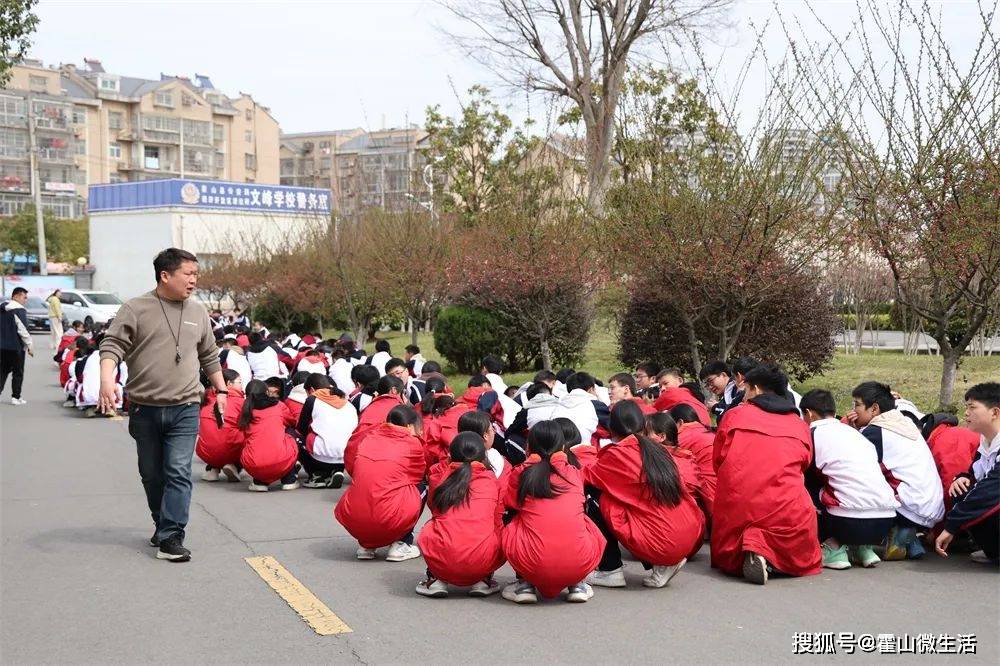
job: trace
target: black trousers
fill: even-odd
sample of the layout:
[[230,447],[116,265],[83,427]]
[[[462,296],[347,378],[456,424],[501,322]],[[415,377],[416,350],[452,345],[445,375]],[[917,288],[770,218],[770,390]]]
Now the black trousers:
[[297,440],[299,450],[298,459],[306,473],[311,476],[318,475],[325,477],[329,477],[336,472],[344,472],[344,463],[329,463],[317,460],[307,450],[303,441]]
[[0,351],[0,393],[2,393],[7,381],[8,375],[13,374],[12,385],[12,398],[20,398],[21,396],[24,375],[25,353],[24,349],[20,351],[4,349]]
[[[600,509],[600,501],[601,491],[587,484],[584,489],[586,494],[585,507],[585,513],[595,524],[606,538],[606,545],[602,558],[597,567],[599,571],[611,571],[623,567],[623,562],[621,554],[621,548],[617,537],[606,522]],[[645,562],[641,562],[644,568],[648,570],[653,567]]]
[[982,521],[968,528],[968,531],[977,545],[981,548],[986,556],[995,561],[1000,557],[1000,513],[994,513],[993,515]]
[[875,545],[882,542],[896,521],[896,517],[859,519],[832,515],[824,510],[818,517],[819,538],[821,542],[831,537],[835,539],[842,545],[860,546],[865,545]]

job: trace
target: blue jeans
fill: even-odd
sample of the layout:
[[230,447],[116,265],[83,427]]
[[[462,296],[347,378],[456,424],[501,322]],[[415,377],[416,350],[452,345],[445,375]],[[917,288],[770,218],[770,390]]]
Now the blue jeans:
[[129,432],[136,442],[139,471],[156,528],[156,536],[162,541],[174,536],[183,540],[188,519],[192,488],[191,467],[199,426],[199,404],[191,403],[171,406],[152,406],[132,404],[130,410]]

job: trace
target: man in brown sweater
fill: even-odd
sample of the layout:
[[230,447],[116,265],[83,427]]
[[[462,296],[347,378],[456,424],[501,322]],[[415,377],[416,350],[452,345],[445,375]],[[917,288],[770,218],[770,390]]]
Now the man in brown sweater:
[[197,257],[177,248],[168,248],[157,255],[153,263],[157,284],[153,291],[131,299],[121,306],[100,346],[101,380],[100,411],[111,412],[120,397],[115,375],[117,364],[124,360],[128,364],[129,433],[136,441],[139,471],[155,526],[149,545],[158,548],[157,558],[177,562],[189,561],[191,552],[183,546],[192,490],[191,466],[198,430],[202,388],[198,369],[203,369],[217,392],[220,412],[225,410],[226,392],[211,322],[203,304],[189,298],[196,287],[198,274]]

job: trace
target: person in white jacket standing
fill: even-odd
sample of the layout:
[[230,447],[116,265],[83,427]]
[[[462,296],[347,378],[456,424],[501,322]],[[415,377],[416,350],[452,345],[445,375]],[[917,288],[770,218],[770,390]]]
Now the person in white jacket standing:
[[900,503],[895,526],[889,535],[885,555],[888,560],[920,559],[926,551],[917,535],[918,531],[927,532],[943,518],[945,512],[943,490],[933,456],[915,423],[896,408],[896,401],[889,386],[872,380],[858,385],[853,391],[854,409],[846,417],[873,444],[886,479],[893,488]]
[[899,504],[891,487],[881,471],[876,452],[869,441],[855,429],[837,420],[835,400],[829,390],[815,389],[802,396],[801,405],[804,420],[809,423],[814,447],[814,468],[818,489],[819,529],[824,567],[832,569],[849,569],[853,560],[866,568],[874,567],[881,561],[872,546],[882,542],[894,524]]

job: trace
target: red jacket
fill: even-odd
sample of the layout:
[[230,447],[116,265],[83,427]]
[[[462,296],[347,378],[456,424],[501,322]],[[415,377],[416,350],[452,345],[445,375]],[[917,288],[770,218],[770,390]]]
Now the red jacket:
[[254,409],[251,421],[245,432],[245,444],[240,457],[240,461],[245,470],[255,479],[265,483],[272,483],[282,478],[293,468],[298,456],[298,448],[293,438],[286,432],[286,428],[295,426],[288,408],[280,401],[272,406],[264,408]]
[[475,410],[475,403],[470,407],[468,402],[463,401],[457,403],[439,416],[425,416],[423,437],[428,468],[442,461],[450,461],[450,443],[458,433],[458,421],[463,414]]
[[60,364],[59,382],[61,387],[65,387],[69,379],[69,368],[75,358],[77,349],[72,347],[65,355]]
[[457,586],[469,586],[488,577],[505,562],[500,542],[501,518],[500,483],[494,473],[479,462],[472,463],[472,474],[467,502],[454,506],[442,514],[437,511],[430,500],[437,489],[461,463],[442,462],[432,468],[429,475],[428,500],[433,516],[421,529],[418,539],[418,545],[428,568],[435,577]]
[[957,475],[967,471],[971,465],[980,444],[980,435],[966,428],[943,423],[933,430],[927,441],[936,465],[943,487],[946,510],[950,510],[954,502],[954,498],[949,495],[949,488]]
[[691,452],[701,481],[700,502],[705,513],[707,520],[710,524],[716,495],[717,477],[713,462],[713,447],[715,439],[715,433],[701,423],[685,423],[679,428],[678,437],[678,447]]
[[697,486],[696,471],[689,461],[676,464],[681,488],[681,501],[673,507],[652,500],[643,478],[642,460],[639,440],[634,435],[603,448],[598,454],[596,463],[584,469],[583,480],[601,491],[600,508],[606,522],[622,544],[640,560],[654,565],[672,566],[697,550],[701,543],[704,527],[703,514],[689,488]]
[[555,453],[550,457],[554,473],[550,476],[553,487],[563,489],[561,493],[550,499],[528,497],[523,505],[517,504],[518,489],[522,473],[531,466],[540,462],[538,455],[530,455],[526,462],[513,470],[504,497],[505,505],[518,511],[510,523],[504,527],[501,537],[504,553],[514,570],[522,577],[534,585],[543,597],[556,597],[566,586],[582,582],[600,561],[606,542],[599,529],[584,513],[583,483],[580,471],[567,463],[565,453]]
[[763,410],[756,402],[777,410],[794,410],[794,406],[774,396],[763,395],[728,411],[716,435],[714,446],[714,464],[718,479],[711,536],[711,565],[731,575],[741,571],[745,550],[761,554],[778,571],[795,576],[818,574],[821,569],[821,556],[818,539],[816,511],[804,484],[804,474],[812,459],[812,447],[809,429],[795,411],[775,412]]
[[709,413],[704,403],[696,398],[688,389],[680,387],[671,387],[661,391],[654,403],[654,407],[656,411],[666,411],[679,404],[686,404],[692,407],[697,414],[700,421],[706,426],[711,426],[711,421]]
[[366,437],[369,432],[385,423],[388,413],[395,407],[403,403],[400,395],[377,395],[360,414],[358,424],[347,443],[344,454],[345,468],[353,477],[353,464],[360,442]]
[[239,415],[244,403],[244,395],[241,390],[229,387],[225,411],[223,415],[223,427],[219,429],[215,417],[215,409],[217,398],[215,390],[211,389],[206,392],[206,403],[200,410],[200,424],[196,447],[197,456],[208,465],[218,469],[227,464],[234,464],[240,461],[241,454],[245,440],[245,433],[238,428]]
[[349,471],[353,481],[335,507],[334,516],[359,543],[362,547],[373,549],[388,545],[400,539],[414,528],[423,510],[423,501],[417,486],[423,479],[426,470],[423,447],[419,438],[411,434],[408,429],[383,422],[371,431],[358,447]]
[[660,410],[657,409],[654,404],[648,403],[645,399],[638,397],[633,397],[628,400],[634,401],[639,407],[644,415],[648,415],[653,414]]

